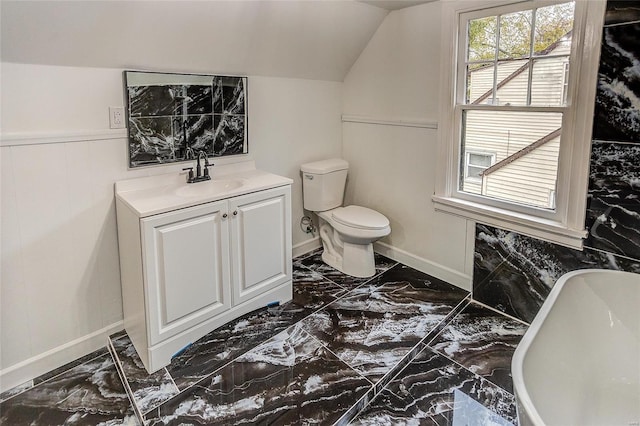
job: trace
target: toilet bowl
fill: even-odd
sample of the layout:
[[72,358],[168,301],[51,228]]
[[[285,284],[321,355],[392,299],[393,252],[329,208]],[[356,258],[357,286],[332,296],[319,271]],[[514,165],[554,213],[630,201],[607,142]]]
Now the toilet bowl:
[[387,235],[391,232],[389,221],[385,216],[374,210],[364,207],[353,205],[342,207],[343,196],[347,173],[348,163],[341,159],[332,159],[302,165],[304,205],[305,209],[315,212],[319,219],[319,231],[323,246],[322,258],[325,263],[346,274],[356,277],[372,277],[375,273],[375,265],[373,247],[373,242]]
[[385,216],[374,210],[363,207],[350,205],[346,207],[341,207],[327,211],[317,213],[320,220],[320,233],[324,250],[322,256],[324,262],[348,275],[359,277],[369,277],[375,275],[375,265],[373,247],[374,242],[390,233],[389,221]]

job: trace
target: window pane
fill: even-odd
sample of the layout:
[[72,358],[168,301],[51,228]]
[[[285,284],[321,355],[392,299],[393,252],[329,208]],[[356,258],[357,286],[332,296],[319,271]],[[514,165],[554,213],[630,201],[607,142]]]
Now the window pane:
[[494,63],[478,63],[467,66],[467,77],[466,96],[465,103],[470,104],[493,104],[493,93],[494,71],[495,68]]
[[568,75],[568,57],[556,57],[547,59],[536,59],[533,63],[533,67],[531,85],[531,105],[540,106],[559,106],[564,105],[565,101],[566,86]]
[[479,166],[483,166],[487,167],[491,165],[491,156],[489,155],[484,155],[480,154],[470,153],[469,156],[469,164],[472,165]]
[[468,172],[467,175],[468,178],[476,179],[480,179],[481,177],[481,173],[487,168],[482,168],[470,166],[467,169]]
[[[486,111],[463,111],[463,133],[460,162],[462,171],[466,168],[467,178],[461,173],[459,189],[465,192],[487,196],[491,198],[549,209],[553,204],[550,198],[556,187],[558,157],[560,142],[561,113]],[[477,174],[477,178],[469,180],[470,173],[477,172],[477,165],[467,161],[465,153],[470,151],[491,152],[496,154],[493,165]]]
[[536,9],[536,14],[534,44],[534,55],[563,54],[570,54],[571,40],[570,33],[573,29],[574,13],[574,2],[569,2]]
[[528,74],[529,60],[516,60],[514,61],[500,61],[497,65],[497,93],[498,105],[517,105],[521,106],[527,104],[528,82]]
[[500,20],[499,59],[515,59],[529,57],[531,46],[531,33],[532,11],[527,10],[509,14],[501,15]]
[[492,16],[485,18],[470,20],[468,26],[468,46],[467,59],[469,62],[486,60],[494,60],[496,52],[497,26],[497,16]]

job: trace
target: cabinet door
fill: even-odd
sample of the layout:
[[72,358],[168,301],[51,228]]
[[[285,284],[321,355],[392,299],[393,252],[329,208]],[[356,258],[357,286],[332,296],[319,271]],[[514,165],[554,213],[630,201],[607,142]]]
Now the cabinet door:
[[238,304],[250,299],[291,279],[291,236],[290,187],[286,186],[230,199],[229,204],[231,232],[233,304]]
[[142,219],[143,256],[150,338],[151,345],[166,339],[230,308],[231,302],[229,286],[230,279],[228,241],[229,243],[228,222],[223,216],[227,211],[227,203],[223,201],[175,211]]

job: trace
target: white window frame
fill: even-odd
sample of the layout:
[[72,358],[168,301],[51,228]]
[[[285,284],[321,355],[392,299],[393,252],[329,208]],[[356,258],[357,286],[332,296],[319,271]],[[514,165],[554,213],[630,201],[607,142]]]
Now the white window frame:
[[563,63],[563,67],[562,88],[562,103],[566,105],[568,98],[568,89],[569,81],[568,77],[569,73],[569,63],[568,61]]
[[[600,46],[606,1],[576,1],[571,53],[567,106],[557,107],[540,107],[540,111],[563,113],[562,131],[558,167],[555,210],[532,207],[463,192],[459,188],[462,112],[460,106],[464,100],[464,77],[455,78],[466,53],[459,45],[466,46],[466,19],[462,25],[462,17],[470,19],[541,7],[566,2],[566,0],[484,1],[468,1],[443,2],[442,14],[441,75],[440,105],[438,130],[439,146],[439,159],[434,196],[435,210],[454,214],[472,220],[567,246],[581,249],[583,240],[586,236],[585,223],[586,203],[592,126]],[[498,110],[535,112],[536,107],[492,106],[490,110]],[[487,110],[484,105],[465,105],[465,109]]]

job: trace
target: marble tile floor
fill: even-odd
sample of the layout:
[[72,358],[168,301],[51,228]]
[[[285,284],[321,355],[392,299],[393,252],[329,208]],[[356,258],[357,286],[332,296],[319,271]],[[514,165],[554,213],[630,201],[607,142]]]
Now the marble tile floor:
[[[516,424],[516,414],[509,367],[513,351],[527,325],[472,301],[466,291],[376,254],[376,275],[370,279],[350,278],[321,263],[319,250],[294,260],[294,300],[281,306],[256,310],[206,335],[162,370],[147,375],[126,334],[113,335],[108,346],[111,357],[104,350],[71,365],[69,370],[6,394],[0,406],[0,424],[137,424],[137,418],[150,425],[207,424],[419,424],[447,425],[454,424]],[[86,405],[75,403],[72,395],[86,395]]]

